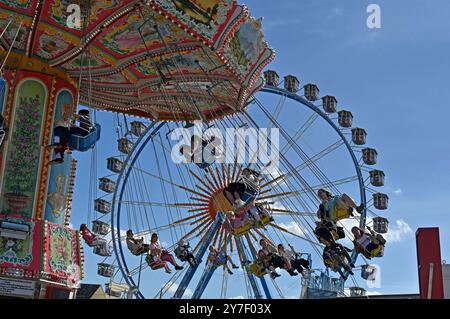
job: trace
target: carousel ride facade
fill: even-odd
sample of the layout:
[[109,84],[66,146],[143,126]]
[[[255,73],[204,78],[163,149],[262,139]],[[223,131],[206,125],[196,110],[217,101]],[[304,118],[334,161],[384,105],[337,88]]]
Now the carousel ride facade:
[[[387,232],[387,220],[376,215],[370,208],[387,209],[388,196],[371,188],[384,186],[384,171],[369,169],[378,162],[376,149],[364,148],[366,137],[365,129],[353,128],[353,114],[345,110],[337,112],[337,99],[332,96],[321,97],[317,85],[309,84],[302,87],[296,77],[286,75],[282,89],[277,72],[263,70],[275,56],[263,37],[261,21],[251,17],[247,8],[232,0],[132,0],[128,1],[0,0],[1,87],[0,104],[1,123],[0,192],[0,294],[31,298],[56,298],[62,295],[73,296],[83,277],[83,242],[100,258],[97,273],[108,280],[106,292],[113,298],[200,298],[206,295],[224,298],[234,289],[250,298],[285,298],[288,285],[300,290],[303,298],[335,297],[344,294],[344,284],[353,274],[358,255],[363,255],[362,277],[370,276],[369,259],[382,256],[384,247],[382,234]],[[69,227],[76,166],[75,153],[89,151],[94,155],[102,130],[96,122],[96,110],[116,113],[117,153],[108,158],[104,175],[90,174],[99,181],[98,190],[92,187],[87,222],[77,231]],[[230,137],[229,128],[242,140],[241,149],[256,152],[248,139],[261,137],[269,141],[275,137],[260,128],[268,127],[280,131],[280,144],[271,150],[279,154],[279,167],[272,168],[270,159],[258,159],[245,163],[234,156],[227,163],[218,142]],[[72,3],[80,7],[80,27],[68,25],[71,14],[67,9]],[[178,128],[192,135],[180,146],[168,137]],[[278,269],[283,269],[292,277],[299,276],[288,284],[277,283]],[[346,250],[339,242],[346,237],[355,237],[355,248]],[[173,150],[187,160],[178,165],[170,159]],[[369,213],[374,215],[372,234],[366,232]],[[189,160],[206,149],[209,159]],[[317,259],[327,267],[325,271],[313,268]],[[177,272],[164,278],[159,272],[171,272],[170,263]],[[208,286],[220,292],[220,297],[208,291]],[[230,276],[235,276],[239,279],[228,285]],[[324,161],[333,155],[335,161]],[[351,197],[359,198],[357,206]],[[332,277],[329,270],[339,275]]]

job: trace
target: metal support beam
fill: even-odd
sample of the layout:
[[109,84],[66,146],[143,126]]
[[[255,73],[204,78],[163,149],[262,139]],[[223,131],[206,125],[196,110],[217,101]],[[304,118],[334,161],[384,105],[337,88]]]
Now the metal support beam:
[[[219,212],[217,215],[216,219],[209,229],[207,234],[198,250],[196,257],[197,262],[195,266],[190,266],[183,278],[178,288],[173,297],[173,299],[181,299],[190,282],[194,276],[199,264],[201,263],[202,259],[208,248],[213,239],[214,235],[223,221],[223,214]],[[200,294],[201,297],[203,290]],[[197,292],[198,286],[196,290]]]
[[239,254],[241,258],[241,262],[243,267],[244,267],[244,271],[248,278],[251,286],[254,293],[254,298],[257,299],[263,299],[262,295],[255,279],[255,277],[252,273],[249,268],[249,263],[243,247],[242,239],[240,237],[236,237],[236,243]]
[[192,299],[200,299],[209,282],[217,267],[210,264],[206,268],[202,276],[199,281],[199,282],[193,294]]

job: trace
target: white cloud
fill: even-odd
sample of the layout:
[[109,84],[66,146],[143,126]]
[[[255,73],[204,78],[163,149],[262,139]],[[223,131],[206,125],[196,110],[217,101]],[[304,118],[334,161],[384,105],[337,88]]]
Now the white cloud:
[[402,195],[403,194],[403,190],[399,188],[395,190],[392,192],[396,195]]
[[[280,223],[279,226],[286,229],[290,232],[299,236],[304,236],[305,234],[304,232],[296,222],[292,221],[286,224],[284,223]],[[289,234],[287,234],[290,236],[293,236]]]
[[[168,286],[170,286],[167,291],[168,292],[172,294],[175,294],[179,286],[177,283],[172,283],[170,282],[166,284],[166,288]],[[187,288],[184,293],[183,297],[185,298],[189,298],[192,297],[193,293],[191,289]]]
[[401,218],[400,220],[396,220],[396,226],[392,227],[392,225],[386,234],[384,236],[388,243],[389,242],[399,242],[403,241],[406,237],[412,234],[412,230],[409,224],[403,220]]

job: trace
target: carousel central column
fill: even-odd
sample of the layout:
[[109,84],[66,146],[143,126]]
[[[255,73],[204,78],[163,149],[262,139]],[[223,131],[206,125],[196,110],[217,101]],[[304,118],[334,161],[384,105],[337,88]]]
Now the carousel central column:
[[79,232],[68,228],[76,163],[70,152],[66,152],[63,163],[56,165],[50,165],[54,151],[47,146],[53,143],[54,128],[71,120],[76,112],[76,84],[61,71],[53,69],[41,61],[23,56],[16,60],[12,55],[2,75],[5,81],[5,98],[0,109],[7,132],[0,151],[0,295],[24,298],[68,298],[74,295],[82,276],[82,251]]

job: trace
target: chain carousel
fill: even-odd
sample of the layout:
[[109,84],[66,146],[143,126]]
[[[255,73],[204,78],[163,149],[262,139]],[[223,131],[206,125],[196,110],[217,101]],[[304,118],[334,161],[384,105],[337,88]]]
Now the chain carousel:
[[[277,72],[263,70],[275,56],[263,37],[261,21],[250,16],[247,8],[231,0],[79,1],[83,18],[80,30],[67,27],[66,1],[7,1],[0,1],[1,48],[4,133],[1,156],[0,279],[19,281],[35,290],[27,297],[50,298],[62,290],[73,293],[83,276],[82,236],[98,260],[98,275],[107,279],[106,292],[111,298],[225,298],[236,296],[251,298],[326,298],[344,295],[344,284],[349,281],[360,294],[354,270],[359,269],[364,280],[371,275],[370,258],[383,256],[384,244],[381,234],[387,233],[388,220],[377,215],[375,210],[387,210],[388,196],[374,189],[384,186],[384,172],[371,167],[377,163],[377,150],[365,147],[367,131],[353,126],[353,114],[348,110],[338,110],[335,96],[321,96],[317,84],[301,85],[298,78],[288,74],[281,83]],[[92,152],[92,179],[87,223],[78,232],[69,228],[76,163],[74,153]],[[96,148],[101,129],[95,117],[97,111],[114,111],[117,146],[102,168],[96,168]],[[366,233],[368,225],[378,246],[370,251],[352,243],[340,243]],[[239,152],[253,155],[259,152],[252,140],[269,142],[278,166],[271,155],[241,157]],[[190,137],[180,144],[171,137],[180,130]],[[221,148],[223,141],[236,146],[237,154]],[[186,159],[179,164],[173,160],[175,155]],[[18,162],[17,153],[28,160]],[[62,129],[68,121],[68,130]]]

